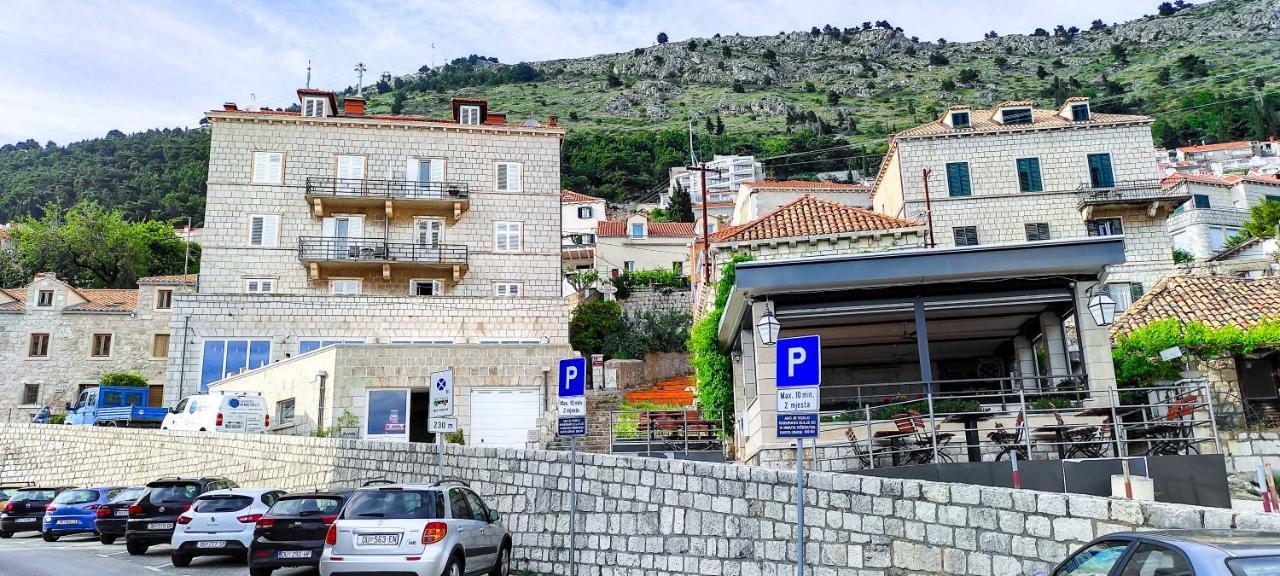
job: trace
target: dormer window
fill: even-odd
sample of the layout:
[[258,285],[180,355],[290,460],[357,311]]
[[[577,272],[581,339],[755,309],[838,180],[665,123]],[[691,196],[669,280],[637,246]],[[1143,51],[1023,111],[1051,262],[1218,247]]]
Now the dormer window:
[[37,307],[52,307],[54,298],[54,290],[40,290],[37,295]]
[[951,126],[954,128],[966,128],[970,127],[970,112],[953,112],[950,117],[951,119]]
[[471,105],[463,105],[459,107],[459,124],[479,125],[481,115],[479,106]]
[[1028,107],[1026,108],[1011,108],[1003,110],[1002,115],[1002,123],[1006,125],[1023,124],[1032,124],[1032,109]]
[[1088,103],[1082,103],[1080,104],[1074,104],[1070,107],[1072,120],[1078,122],[1090,120],[1090,111]]
[[630,223],[630,236],[633,238],[645,238],[645,224],[642,222]]
[[325,99],[320,97],[304,97],[302,104],[302,116],[307,117],[324,117],[326,112],[325,107]]

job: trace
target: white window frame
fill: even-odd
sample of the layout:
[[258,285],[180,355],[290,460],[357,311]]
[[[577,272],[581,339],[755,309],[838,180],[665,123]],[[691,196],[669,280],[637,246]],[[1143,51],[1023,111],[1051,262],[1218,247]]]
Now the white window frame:
[[[643,222],[634,222],[628,223],[627,227],[628,237],[634,239],[642,239],[647,237],[647,225]],[[639,227],[640,234],[636,234],[636,227]]]
[[481,122],[481,108],[477,105],[459,105],[459,124],[470,125],[479,125]]
[[[355,295],[361,295],[363,290],[363,283],[361,278],[330,278],[329,283],[329,295],[342,295],[346,296]],[[355,282],[355,292],[335,292],[334,290],[335,282]]]
[[[415,217],[413,227],[413,241],[420,246],[439,246],[445,244],[445,234],[446,228],[444,219],[437,217]],[[422,231],[419,229],[423,222],[434,222],[439,228],[438,242],[434,243],[422,241]]]
[[[523,178],[523,163],[519,162],[501,161],[494,163],[494,190],[498,192],[522,192],[523,188],[522,184]],[[506,187],[501,186],[500,172],[504,167],[506,171]],[[516,176],[513,187],[512,185],[511,170],[513,166],[516,171]]]
[[322,117],[326,116],[327,108],[327,99],[322,97],[314,96],[303,97],[302,104],[302,110],[301,115],[304,117]]
[[244,279],[244,293],[249,294],[270,294],[275,292],[275,287],[277,279],[274,277],[255,277]]
[[[440,280],[432,279],[412,278],[409,282],[409,295],[416,297],[435,297],[443,295],[443,284]],[[432,294],[428,296],[419,295],[417,292],[417,286],[423,283],[432,283]]]
[[[285,156],[284,152],[274,151],[262,151],[256,150],[252,152],[251,163],[251,175],[250,180],[251,184],[260,185],[279,185],[283,184],[283,178],[285,162]],[[267,157],[272,155],[278,157],[278,168],[274,174],[259,169],[260,157]],[[266,161],[267,165],[277,162],[271,161]]]
[[594,218],[594,210],[592,206],[578,206],[577,209],[577,214],[578,219],[585,220]]
[[624,261],[623,268],[624,272],[636,272],[636,261]]
[[[447,175],[448,165],[447,158],[443,157],[436,157],[423,156],[408,158],[406,162],[405,177],[407,181],[416,183],[431,182],[444,182]],[[429,180],[423,181],[419,179],[420,173],[420,165],[424,162],[434,166],[437,162],[439,166],[439,172],[438,176],[434,171],[429,170]]]
[[[43,308],[52,308],[56,299],[56,292],[53,290],[38,290],[36,294],[36,307]],[[41,304],[41,296],[46,293],[49,294],[49,304]]]
[[[279,231],[280,215],[276,214],[250,214],[249,220],[247,244],[251,247],[262,248],[275,248],[279,246]],[[254,221],[260,218],[262,222],[259,243],[254,244]]]
[[523,292],[523,284],[516,282],[494,282],[494,297],[501,298],[520,298]]
[[[523,251],[523,221],[494,221],[494,253],[517,253]],[[514,233],[515,237],[515,243],[514,247],[504,247],[502,239],[505,235],[509,235]],[[510,230],[499,230],[502,226],[515,226],[514,231]]]
[[[367,179],[368,158],[364,155],[352,154],[339,154],[335,156],[334,172],[334,176],[341,179],[362,180]],[[344,161],[349,161],[354,159],[358,159],[360,176],[357,178],[350,176],[342,176]]]

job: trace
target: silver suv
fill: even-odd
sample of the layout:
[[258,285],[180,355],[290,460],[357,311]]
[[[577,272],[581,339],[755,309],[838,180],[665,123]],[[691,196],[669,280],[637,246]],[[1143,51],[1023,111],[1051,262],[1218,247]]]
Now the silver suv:
[[320,575],[388,573],[424,576],[459,576],[487,573],[497,576],[508,576],[510,568],[511,537],[498,521],[498,513],[487,506],[463,481],[449,480],[430,485],[396,484],[360,488],[353,493],[328,531],[320,563]]

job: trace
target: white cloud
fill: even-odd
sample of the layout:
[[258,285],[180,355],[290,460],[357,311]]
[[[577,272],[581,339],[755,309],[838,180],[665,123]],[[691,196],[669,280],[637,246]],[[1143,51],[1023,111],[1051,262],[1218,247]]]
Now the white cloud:
[[885,19],[925,39],[973,40],[990,28],[1006,34],[1062,24],[1085,27],[1095,17],[1110,22],[1137,17],[1144,11],[1135,3],[1091,0],[1070,3],[1010,0],[924,1],[737,0],[497,0],[482,3],[451,0],[392,0],[284,2],[265,0],[220,0],[216,3],[15,0],[0,19],[0,50],[15,57],[0,61],[0,144],[30,138],[64,142],[101,135],[112,128],[132,132],[154,127],[195,126],[203,112],[229,99],[246,104],[252,92],[260,104],[286,106],[294,101],[293,90],[305,81],[307,59],[313,62],[313,86],[341,88],[355,83],[354,63],[362,60],[368,67],[366,84],[383,71],[405,74],[430,61],[434,42],[436,64],[473,53],[497,57],[506,62],[578,57],[651,45],[658,31],[666,31],[673,41],[722,34],[766,35],[828,24],[844,27]]

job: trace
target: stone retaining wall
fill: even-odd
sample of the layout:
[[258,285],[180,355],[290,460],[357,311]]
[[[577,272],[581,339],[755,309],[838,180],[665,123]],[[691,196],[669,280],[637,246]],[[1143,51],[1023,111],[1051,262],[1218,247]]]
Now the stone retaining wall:
[[[1009,576],[1034,573],[1063,558],[1069,550],[1099,534],[1133,528],[1280,528],[1280,516],[1224,510],[1005,489],[815,472],[806,477],[807,556],[817,575],[864,576],[907,572]],[[792,472],[748,466],[585,454],[579,456],[579,575],[606,576],[697,574],[720,576],[780,576],[794,572],[794,476]],[[0,425],[0,481],[23,480],[65,483],[141,483],[163,475],[223,474],[246,486],[271,486],[289,489],[352,484],[378,475],[397,480],[430,481],[435,471],[434,446],[331,439],[5,424]],[[567,574],[569,457],[568,453],[450,446],[446,458],[446,475],[465,479],[502,513],[504,524],[513,532],[515,568],[547,574]]]
[[1248,474],[1253,474],[1257,467],[1271,462],[1274,472],[1280,473],[1280,432],[1238,432],[1234,433],[1223,433],[1221,440],[1227,456],[1227,471]]

